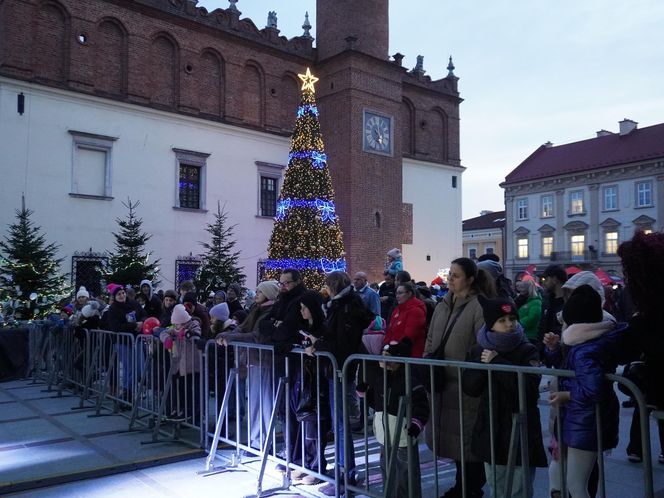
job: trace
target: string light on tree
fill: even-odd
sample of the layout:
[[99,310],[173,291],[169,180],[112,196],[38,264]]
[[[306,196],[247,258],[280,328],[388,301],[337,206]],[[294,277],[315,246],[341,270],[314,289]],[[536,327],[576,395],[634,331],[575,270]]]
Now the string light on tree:
[[333,271],[346,269],[345,252],[334,199],[334,194],[318,118],[319,112],[316,105],[314,84],[320,80],[307,68],[306,73],[298,75],[302,82],[302,101],[296,113],[296,121],[283,185],[277,204],[275,222],[268,249],[268,258],[265,263],[268,275],[276,278],[281,271],[288,268],[295,268],[302,272],[305,286],[316,289],[322,286],[325,274]]

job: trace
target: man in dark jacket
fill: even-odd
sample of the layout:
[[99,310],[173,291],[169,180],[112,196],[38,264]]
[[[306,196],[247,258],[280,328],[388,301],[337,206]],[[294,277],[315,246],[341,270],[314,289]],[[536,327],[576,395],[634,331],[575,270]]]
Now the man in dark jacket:
[[391,313],[396,301],[396,296],[395,294],[396,290],[394,276],[386,270],[384,273],[384,281],[380,286],[378,291],[381,305],[381,316],[385,321],[388,324]]
[[[562,328],[562,325],[557,317],[558,313],[562,311],[564,301],[562,288],[567,280],[567,275],[563,265],[551,264],[545,270],[543,276],[543,286],[546,292],[545,298],[543,303],[542,316],[540,323],[538,338],[538,347],[542,353],[543,347],[543,339],[545,333],[552,332],[560,336]],[[542,354],[542,357],[546,364],[547,357]]]
[[145,297],[145,304],[144,309],[148,317],[160,318],[162,311],[162,301],[153,291],[152,281],[146,280],[141,281],[140,288],[140,293]]

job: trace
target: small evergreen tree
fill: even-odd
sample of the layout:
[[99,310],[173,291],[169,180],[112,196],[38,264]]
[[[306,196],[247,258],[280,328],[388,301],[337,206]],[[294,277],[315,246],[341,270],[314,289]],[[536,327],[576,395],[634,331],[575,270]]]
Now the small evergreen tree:
[[213,223],[207,225],[206,231],[211,235],[211,242],[200,242],[206,252],[199,255],[202,263],[197,273],[194,283],[199,293],[199,298],[204,299],[209,293],[223,288],[232,283],[237,283],[244,287],[246,278],[238,264],[239,252],[233,250],[236,244],[233,235],[235,225],[227,226],[227,214],[218,203],[217,210]]
[[145,246],[152,236],[142,231],[142,219],[136,216],[135,210],[140,205],[140,201],[133,202],[129,198],[127,203],[122,203],[129,211],[126,219],[117,218],[116,221],[120,227],[120,231],[113,234],[115,238],[115,252],[109,254],[109,261],[105,273],[106,281],[124,285],[128,284],[137,289],[141,281],[145,279],[152,281],[154,287],[158,282],[157,277],[159,269],[159,259],[150,264],[149,260],[152,253],[146,251]]
[[0,242],[0,300],[5,301],[9,300],[15,317],[24,319],[41,318],[56,310],[58,303],[72,291],[65,278],[60,273],[60,266],[63,260],[56,258],[58,246],[53,243],[47,243],[44,235],[40,233],[42,229],[34,225],[30,218],[33,212],[25,207],[24,202],[21,209],[16,211],[17,222],[8,226],[8,234],[5,241]]

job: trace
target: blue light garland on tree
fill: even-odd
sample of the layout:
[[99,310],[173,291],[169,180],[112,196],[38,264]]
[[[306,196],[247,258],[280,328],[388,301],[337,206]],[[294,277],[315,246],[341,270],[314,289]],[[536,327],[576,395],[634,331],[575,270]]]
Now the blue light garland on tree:
[[345,252],[334,199],[334,194],[319,123],[319,112],[316,105],[313,83],[318,80],[307,70],[304,75],[298,75],[303,80],[301,105],[297,109],[297,117],[288,160],[288,164],[280,196],[277,202],[275,222],[268,249],[268,259],[264,262],[269,275],[276,278],[283,269],[293,268],[302,272],[305,285],[310,288],[321,288],[325,273],[346,269]]

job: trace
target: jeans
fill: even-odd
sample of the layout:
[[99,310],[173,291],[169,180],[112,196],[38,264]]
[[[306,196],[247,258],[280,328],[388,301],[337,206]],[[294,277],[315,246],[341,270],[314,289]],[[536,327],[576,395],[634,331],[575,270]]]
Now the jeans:
[[[390,488],[393,490],[390,496],[394,498],[409,496],[408,489],[408,446],[404,447],[399,447],[396,454],[396,461],[393,468],[393,474]],[[421,498],[421,476],[419,454],[417,442],[413,442],[413,472],[411,477],[414,484],[414,490],[413,498]],[[380,458],[380,466],[384,487],[387,481],[388,461],[388,455],[386,455],[387,449],[385,445],[381,445]]]
[[[141,377],[144,366],[144,357],[142,348],[142,344],[131,344],[118,343],[116,346],[121,367],[122,380],[121,385],[125,391],[133,391],[135,386],[135,380],[138,381]],[[134,354],[134,358],[132,358],[132,351]]]
[[529,475],[526,476],[526,487],[524,491],[523,487],[523,477],[524,469],[520,466],[515,466],[514,470],[511,495],[508,496],[504,494],[507,475],[507,466],[501,465],[495,465],[495,471],[496,489],[493,489],[493,482],[492,467],[490,463],[484,463],[486,477],[489,484],[492,488],[492,498],[533,498],[533,486],[536,468],[532,467],[529,468]]
[[[354,445],[350,434],[345,434],[343,423],[343,403],[339,403],[334,397],[335,382],[336,383],[339,397],[343,396],[342,395],[341,383],[334,379],[329,379],[329,388],[331,415],[333,421],[336,438],[335,456],[338,465],[344,468],[346,477],[353,477],[355,468],[355,456]],[[345,463],[345,451],[346,446],[348,448],[350,460],[347,466]]]

